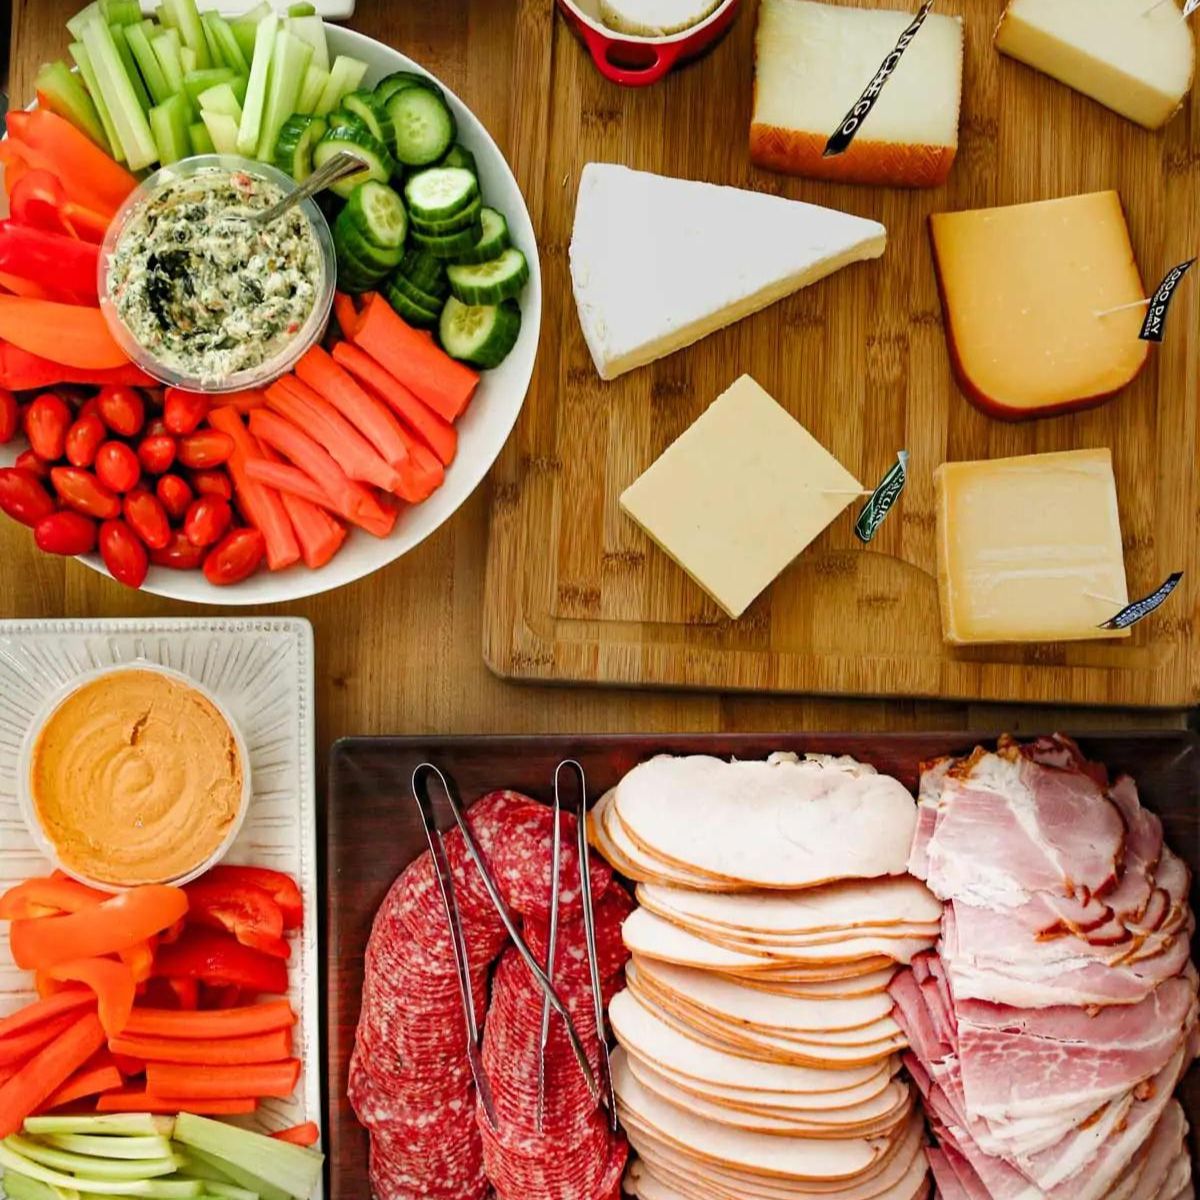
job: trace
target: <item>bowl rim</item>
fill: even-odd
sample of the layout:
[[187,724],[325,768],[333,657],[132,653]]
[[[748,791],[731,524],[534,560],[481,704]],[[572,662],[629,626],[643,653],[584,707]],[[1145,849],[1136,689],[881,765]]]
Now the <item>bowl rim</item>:
[[710,14],[696,24],[672,34],[653,36],[629,34],[609,28],[582,11],[576,0],[558,0],[559,4],[573,16],[598,35],[617,45],[665,46],[689,39],[704,30],[713,23],[724,13],[738,4],[741,0],[721,0]]

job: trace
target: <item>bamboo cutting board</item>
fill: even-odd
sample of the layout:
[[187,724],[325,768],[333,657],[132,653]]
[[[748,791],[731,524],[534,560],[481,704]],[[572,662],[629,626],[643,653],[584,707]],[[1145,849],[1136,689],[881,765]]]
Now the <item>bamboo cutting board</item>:
[[[747,159],[757,2],[747,0],[729,35],[711,53],[650,89],[625,89],[607,83],[547,0],[519,0],[514,66],[514,165],[539,233],[546,303],[537,371],[523,416],[496,469],[484,619],[484,656],[497,673],[515,679],[738,690],[1180,707],[1200,701],[1200,646],[1194,628],[1200,595],[1197,381],[1198,285],[1188,280],[1174,302],[1166,341],[1131,387],[1099,409],[1046,421],[1007,425],[982,415],[961,396],[951,374],[927,231],[928,213],[1007,204],[1110,188],[1119,189],[1147,288],[1200,248],[1200,88],[1163,132],[1151,133],[993,49],[991,36],[1003,6],[999,0],[939,0],[938,11],[963,15],[967,47],[959,154],[947,186],[923,192],[827,184],[762,172]],[[567,256],[579,174],[588,161],[609,161],[671,175],[773,192],[880,220],[890,235],[883,260],[852,267],[672,356],[609,383],[600,381],[585,346],[572,297]],[[958,648],[942,644],[935,574],[934,471],[940,462],[1106,446],[1114,453],[1131,598],[1149,594],[1174,570],[1187,572],[1176,594],[1125,641]],[[743,371],[751,374],[870,488],[905,448],[910,454],[908,489],[868,549],[854,539],[852,507],[734,623],[619,511],[619,494]],[[872,0],[879,7],[915,9],[907,0]]]

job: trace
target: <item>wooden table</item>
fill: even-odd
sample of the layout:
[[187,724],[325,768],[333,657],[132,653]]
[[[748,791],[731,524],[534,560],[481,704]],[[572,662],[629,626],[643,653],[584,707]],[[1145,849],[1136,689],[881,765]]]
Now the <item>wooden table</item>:
[[[419,549],[377,575],[334,593],[268,611],[306,617],[314,624],[317,648],[318,744],[325,747],[342,735],[375,733],[855,730],[975,729],[988,731],[1183,726],[1184,713],[1028,709],[930,703],[732,696],[523,687],[503,682],[490,675],[481,656],[481,609],[489,502],[486,483],[453,519]],[[437,74],[471,106],[510,158],[547,114],[515,49],[517,37],[550,37],[556,16],[550,0],[360,0],[353,27],[401,49]],[[130,592],[73,561],[54,560],[35,551],[27,530],[0,519],[0,618],[95,616],[201,616],[215,611]],[[14,0],[10,91],[15,103],[30,93],[38,64],[65,55],[68,38],[63,24],[83,0]]]

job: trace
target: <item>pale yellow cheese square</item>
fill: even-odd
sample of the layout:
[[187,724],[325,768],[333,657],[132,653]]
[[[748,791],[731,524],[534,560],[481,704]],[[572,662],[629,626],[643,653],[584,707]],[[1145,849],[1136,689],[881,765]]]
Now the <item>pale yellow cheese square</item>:
[[621,495],[621,508],[734,619],[863,491],[862,486],[815,438],[748,375],[743,375]]
[[1129,603],[1117,498],[1110,451],[1099,449],[1040,454],[994,460],[943,464],[936,473],[938,570],[944,636],[951,643],[1037,642],[1127,637],[1130,632],[1098,628]]

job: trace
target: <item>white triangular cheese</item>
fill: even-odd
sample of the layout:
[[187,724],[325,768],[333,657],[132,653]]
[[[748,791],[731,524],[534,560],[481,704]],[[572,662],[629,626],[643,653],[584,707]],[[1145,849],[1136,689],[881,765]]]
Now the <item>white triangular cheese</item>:
[[829,209],[763,193],[640,172],[614,164],[588,163],[581,176],[570,255],[573,288],[584,334],[601,378],[610,379],[676,351],[856,261],[880,257],[887,242],[882,224]]

